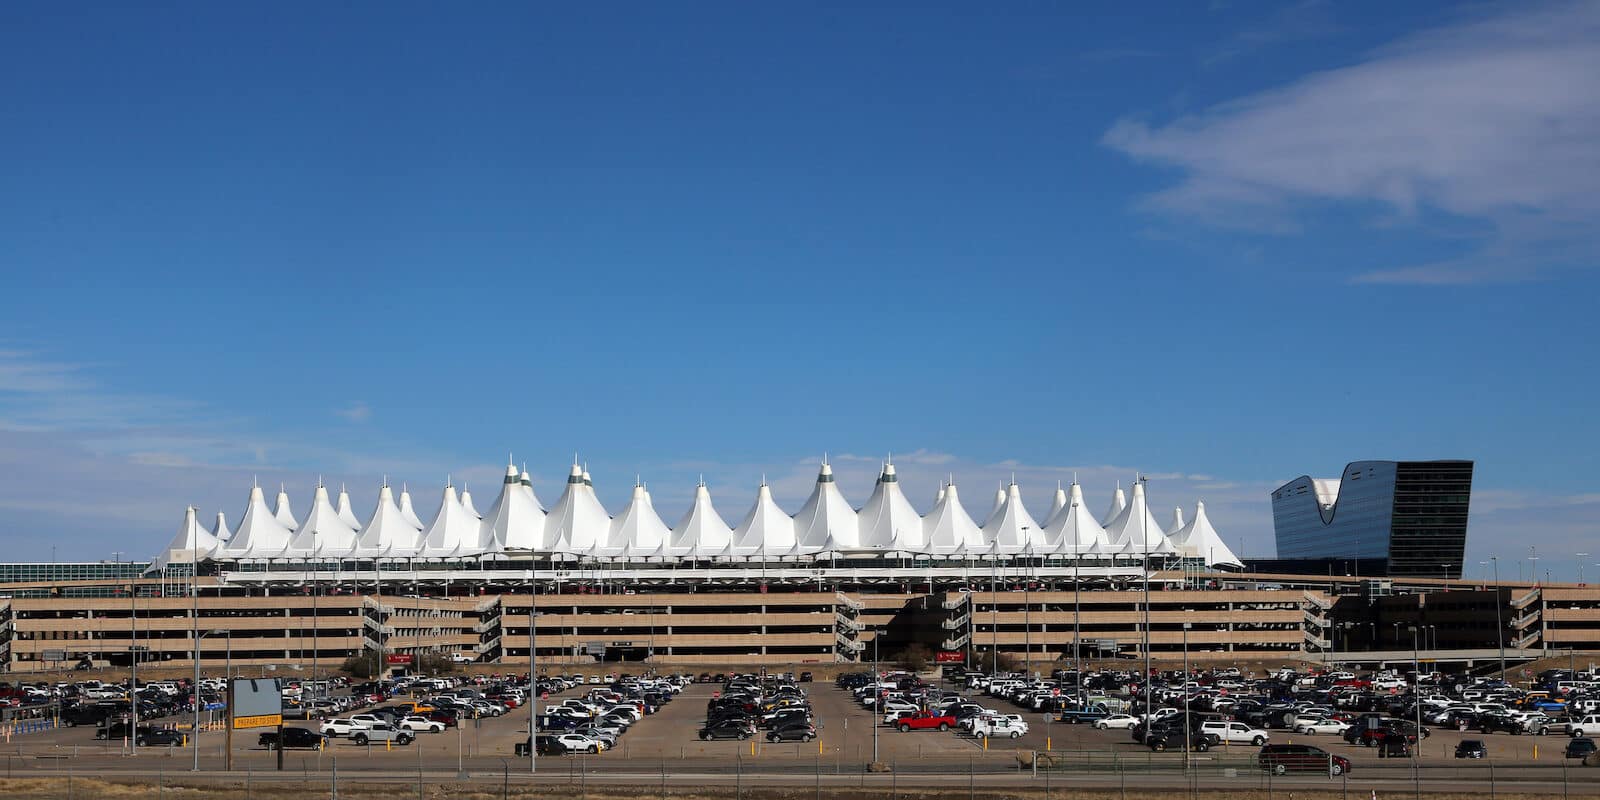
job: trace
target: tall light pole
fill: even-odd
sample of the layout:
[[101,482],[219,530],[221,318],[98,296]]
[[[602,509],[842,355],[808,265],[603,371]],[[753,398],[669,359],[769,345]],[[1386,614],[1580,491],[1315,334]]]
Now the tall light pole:
[[1145,704],[1144,709],[1145,719],[1150,718],[1153,696],[1153,682],[1151,678],[1151,643],[1150,616],[1149,545],[1147,523],[1149,515],[1148,508],[1147,478],[1141,475],[1137,480],[1143,488],[1141,493],[1144,505],[1141,509],[1141,537],[1143,548],[1143,585],[1144,615],[1143,629],[1145,664],[1143,682],[1145,689]]
[[991,616],[992,620],[991,633],[991,684],[998,673],[998,556],[999,552],[997,543],[992,564],[991,593]]
[[1580,584],[1585,584],[1584,573],[1584,569],[1585,565],[1582,559],[1586,559],[1591,554],[1580,552],[1575,554],[1578,559],[1578,579]]
[[[139,718],[137,668],[139,654],[137,642],[137,575],[131,575],[130,580],[130,641],[131,671],[130,704],[132,725],[129,733],[130,748],[131,755],[137,755],[138,722]],[[132,573],[133,560],[130,553],[130,573]]]
[[1028,526],[1024,526],[1021,528],[1028,552],[1024,562],[1029,565],[1030,569],[1024,571],[1024,614],[1025,636],[1025,648],[1023,664],[1025,672],[1031,672],[1031,576],[1031,542],[1027,541]]
[[873,642],[874,656],[874,690],[877,694],[873,707],[874,716],[880,718],[874,720],[873,726],[872,761],[874,765],[879,762],[878,732],[881,724],[884,691],[877,685],[881,678],[881,667],[879,661],[879,641],[882,632],[881,627],[875,626]]
[[1490,559],[1493,565],[1495,585],[1494,596],[1494,601],[1496,617],[1496,624],[1497,644],[1499,651],[1499,669],[1501,683],[1505,682],[1506,666],[1504,635],[1504,629],[1501,618],[1502,613],[1501,606],[1501,589],[1498,576],[1498,557],[1492,555]]
[[[199,738],[201,710],[200,683],[201,640],[209,635],[222,634],[227,634],[229,638],[229,656],[231,662],[231,631],[212,630],[201,634],[197,629],[194,633],[194,654],[193,717],[192,734],[190,743],[193,750],[193,762],[192,771],[199,772]],[[231,721],[229,726],[231,730]]]
[[537,711],[539,700],[537,684],[536,659],[536,601],[537,593],[536,570],[530,569],[530,592],[529,623],[529,699],[530,717],[529,756],[530,774],[536,773],[537,722]]
[[1183,742],[1185,767],[1187,772],[1190,759],[1190,739],[1191,733],[1189,700],[1187,686],[1189,679],[1189,658],[1187,646],[1188,634],[1192,626],[1192,622],[1186,621],[1182,623],[1183,647],[1183,657],[1184,667],[1181,688],[1183,699],[1184,729],[1185,733]]
[[[1073,639],[1074,653],[1075,688],[1078,702],[1077,707],[1081,710],[1083,706],[1083,678],[1081,664],[1081,567],[1082,550],[1081,544],[1075,544],[1074,567],[1074,635]],[[1073,501],[1071,514],[1075,517],[1077,502]],[[1076,496],[1080,491],[1075,484],[1074,495]]]
[[1409,626],[1413,635],[1413,641],[1414,673],[1416,677],[1413,687],[1413,702],[1415,718],[1415,745],[1412,749],[1413,770],[1414,778],[1414,796],[1416,800],[1420,800],[1420,774],[1419,769],[1420,749],[1422,741],[1422,728],[1420,683],[1421,679],[1418,645],[1419,625]]

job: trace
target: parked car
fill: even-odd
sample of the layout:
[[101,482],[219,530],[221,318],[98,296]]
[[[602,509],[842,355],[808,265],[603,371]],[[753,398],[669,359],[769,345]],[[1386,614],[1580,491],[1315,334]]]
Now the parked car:
[[815,730],[811,725],[802,723],[788,725],[770,730],[766,736],[768,742],[794,741],[811,742],[815,737]]
[[[569,752],[568,748],[561,742],[558,736],[541,734],[537,738],[536,744],[538,755],[560,755]],[[515,744],[514,749],[515,756],[522,757],[528,757],[528,740],[523,740]]]
[[388,741],[401,745],[408,744],[415,739],[415,735],[410,731],[394,727],[385,723],[377,723],[368,727],[360,729],[352,733],[349,737],[358,745],[366,745],[373,741]]
[[443,722],[419,716],[408,716],[402,718],[396,723],[396,727],[414,732],[427,732],[442,733],[446,727]]
[[[288,748],[321,749],[328,738],[317,732],[307,728],[293,727],[283,727],[282,732],[282,747]],[[260,733],[257,745],[269,749],[276,749],[279,744],[279,732],[275,730]]]
[[1258,755],[1258,764],[1261,769],[1283,774],[1293,771],[1323,773],[1333,775],[1341,775],[1349,772],[1351,765],[1350,760],[1310,745],[1288,744],[1269,744],[1262,747]]
[[364,730],[368,727],[347,718],[335,718],[324,721],[320,729],[320,734],[329,737],[346,737],[354,735],[356,732]]
[[1481,740],[1468,739],[1460,741],[1455,750],[1455,758],[1462,759],[1485,759],[1488,753],[1485,743]]
[[170,729],[150,729],[141,731],[135,740],[138,746],[145,747],[165,746],[170,747],[183,745],[185,741],[184,735],[178,731]]
[[728,739],[747,739],[751,735],[750,728],[746,723],[729,721],[711,725],[700,729],[698,735],[701,740]]
[[1340,735],[1350,727],[1350,723],[1328,718],[1300,721],[1295,727],[1295,732],[1305,735],[1327,734]]
[[1253,727],[1246,723],[1234,721],[1206,721],[1201,724],[1201,733],[1215,738],[1218,742],[1237,743],[1246,743],[1258,746],[1267,744],[1270,739],[1270,734],[1265,730]]
[[1094,722],[1092,726],[1099,730],[1114,729],[1130,729],[1140,722],[1139,718],[1126,714],[1112,714]]
[[1569,741],[1565,750],[1565,757],[1571,759],[1585,759],[1598,750],[1594,740],[1586,737],[1575,737]]

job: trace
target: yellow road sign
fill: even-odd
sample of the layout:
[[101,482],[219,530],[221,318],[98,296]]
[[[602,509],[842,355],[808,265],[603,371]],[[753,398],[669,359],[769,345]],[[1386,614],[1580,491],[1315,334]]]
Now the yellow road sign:
[[244,729],[264,727],[275,727],[282,724],[283,718],[281,714],[244,716],[234,718],[233,723],[234,729]]

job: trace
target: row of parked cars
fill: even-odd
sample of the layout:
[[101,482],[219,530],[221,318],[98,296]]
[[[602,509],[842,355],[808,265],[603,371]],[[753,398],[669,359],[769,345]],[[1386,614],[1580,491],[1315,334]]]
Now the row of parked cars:
[[736,674],[728,677],[721,689],[707,702],[705,719],[696,736],[704,741],[729,739],[746,740],[761,734],[770,743],[794,741],[809,742],[817,737],[817,720],[813,714],[807,692],[787,677],[778,675]]
[[560,691],[586,686],[587,690],[581,695],[543,706],[535,722],[535,735],[515,746],[516,755],[527,756],[530,746],[540,755],[557,755],[569,753],[598,753],[614,748],[621,737],[635,724],[674,698],[688,681],[685,677],[622,676],[610,683],[598,685],[582,684],[562,676],[541,676],[536,683],[545,690],[540,694],[554,694],[549,689]]

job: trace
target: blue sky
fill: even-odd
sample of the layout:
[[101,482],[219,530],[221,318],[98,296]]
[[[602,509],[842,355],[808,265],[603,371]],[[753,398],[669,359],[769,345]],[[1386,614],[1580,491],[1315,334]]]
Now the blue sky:
[[824,451],[840,455],[846,493],[863,500],[881,454],[893,451],[918,501],[947,473],[987,491],[1014,471],[1033,502],[1076,472],[1095,506],[1138,469],[1153,474],[1152,503],[1164,508],[1204,498],[1223,536],[1254,554],[1271,548],[1267,491],[1283,480],[1365,458],[1468,457],[1478,462],[1470,558],[1584,550],[1594,533],[1596,236],[1600,212],[1600,4],[1159,3],[1153,4],[870,5],[776,8],[747,4],[340,4],[13,4],[0,31],[0,265],[9,297],[0,325],[0,530],[15,558],[157,549],[189,503],[237,516],[253,474],[304,496],[318,475],[349,484],[364,514],[384,473],[434,496],[447,471],[479,482],[487,495],[506,451],[527,462],[550,502],[574,451],[592,466],[603,500],[617,506],[642,473],[670,522],[704,473],[725,515],[738,516],[764,473],[793,510]]

